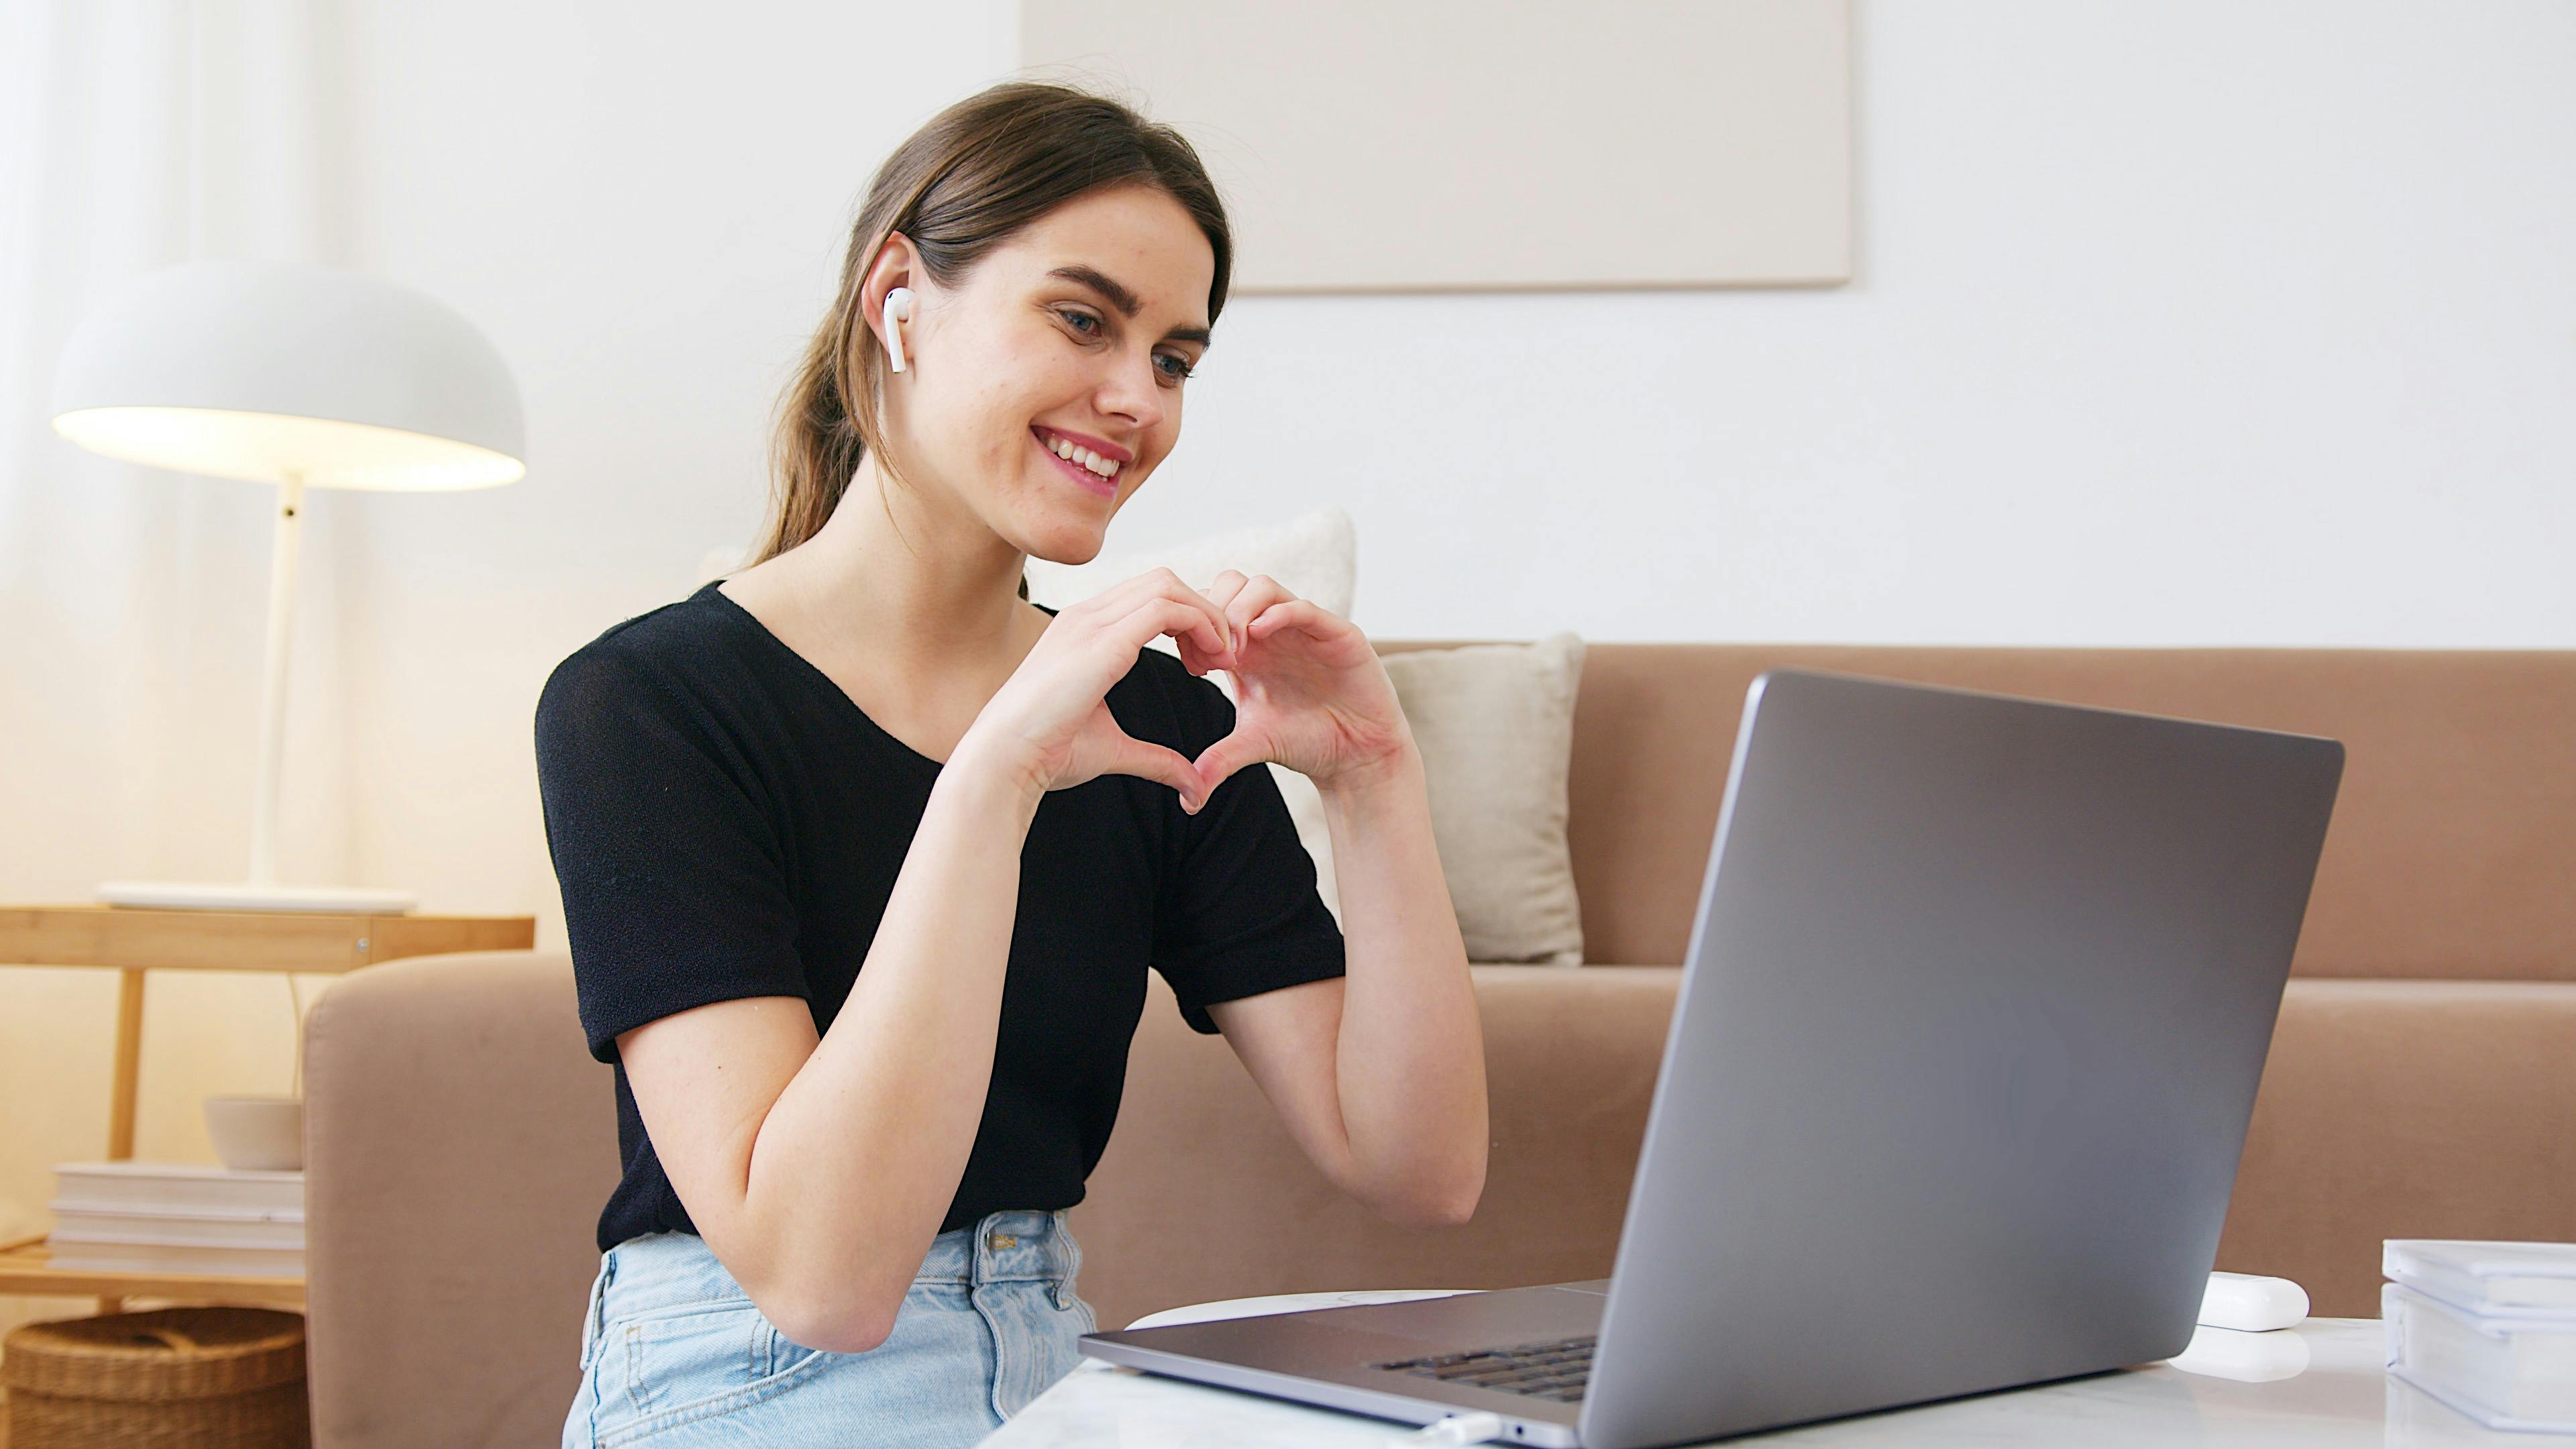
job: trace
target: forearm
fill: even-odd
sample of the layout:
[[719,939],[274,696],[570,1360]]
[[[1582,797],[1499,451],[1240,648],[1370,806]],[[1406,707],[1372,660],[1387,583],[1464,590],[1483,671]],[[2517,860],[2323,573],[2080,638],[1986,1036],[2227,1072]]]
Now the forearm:
[[1454,1221],[1471,1209],[1483,1183],[1488,1137],[1486,1086],[1480,1024],[1464,948],[1433,837],[1425,777],[1418,754],[1409,746],[1390,768],[1361,782],[1322,791],[1342,912],[1347,964],[1334,1074],[1356,1191],[1407,1216]]
[[829,1320],[857,1315],[862,1346],[874,1317],[890,1320],[953,1199],[979,1126],[992,1070],[1005,972],[1016,913],[1023,847],[1039,798],[1014,780],[960,757],[939,775],[857,980],[830,1027],[767,1114],[756,1136],[749,1167],[742,1220],[779,1297],[790,1302],[828,1301],[815,1311]]

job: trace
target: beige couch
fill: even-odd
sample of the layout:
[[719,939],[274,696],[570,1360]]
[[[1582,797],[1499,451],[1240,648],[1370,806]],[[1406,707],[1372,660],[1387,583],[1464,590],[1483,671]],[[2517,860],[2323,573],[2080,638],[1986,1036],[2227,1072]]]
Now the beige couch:
[[[1390,1227],[1336,1196],[1299,1156],[1221,1040],[1187,1032],[1157,980],[1139,1032],[1117,1135],[1072,1221],[1086,1254],[1080,1289],[1113,1326],[1161,1306],[1246,1294],[1368,1286],[1500,1286],[1607,1274],[1746,685],[1761,667],[1796,663],[2333,735],[2348,744],[2348,768],[2220,1252],[2221,1267],[2285,1274],[2309,1286],[2320,1314],[2373,1315],[2378,1243],[2386,1235],[2576,1239],[2576,653],[1761,648],[1594,644],[1585,662],[1572,773],[1572,840],[1589,954],[1602,967],[1477,967],[1493,1094],[1489,1185],[1473,1222],[1449,1231]],[[315,1008],[308,1033],[310,1373],[319,1444],[552,1445],[574,1386],[595,1216],[617,1174],[609,1071],[584,1053],[565,955],[515,951],[401,961],[347,978]]]

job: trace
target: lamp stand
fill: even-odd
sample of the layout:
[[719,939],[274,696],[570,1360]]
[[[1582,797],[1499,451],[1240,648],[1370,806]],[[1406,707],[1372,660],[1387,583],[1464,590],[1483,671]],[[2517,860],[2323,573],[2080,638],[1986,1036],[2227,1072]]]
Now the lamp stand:
[[239,911],[294,910],[343,913],[398,914],[414,910],[418,898],[407,891],[371,888],[286,886],[277,882],[277,826],[282,788],[288,676],[305,488],[301,474],[288,473],[278,483],[258,757],[253,808],[249,881],[242,883],[107,882],[98,886],[99,899],[113,905]]

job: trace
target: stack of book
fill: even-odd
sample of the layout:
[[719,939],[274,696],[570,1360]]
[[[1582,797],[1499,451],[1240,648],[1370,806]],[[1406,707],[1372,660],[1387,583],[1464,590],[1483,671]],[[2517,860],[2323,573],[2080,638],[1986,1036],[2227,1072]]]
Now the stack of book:
[[2492,1429],[2576,1432],[2576,1244],[2435,1240],[2385,1240],[2383,1248],[2383,1315],[2388,1372]]
[[303,1174],[299,1171],[241,1171],[199,1164],[116,1161],[56,1165],[55,1227],[47,1237],[50,1264],[56,1268],[99,1271],[297,1278],[304,1273]]

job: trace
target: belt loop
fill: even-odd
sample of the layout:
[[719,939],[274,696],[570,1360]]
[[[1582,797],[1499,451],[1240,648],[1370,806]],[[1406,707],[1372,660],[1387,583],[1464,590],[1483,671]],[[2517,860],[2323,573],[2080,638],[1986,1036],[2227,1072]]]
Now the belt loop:
[[1069,1290],[1080,1265],[1080,1248],[1066,1227],[1066,1210],[1058,1209],[1051,1213],[1051,1237],[1054,1242],[1054,1255],[1061,1266],[1049,1287],[1050,1298],[1057,1310],[1070,1310]]
[[584,1374],[588,1373],[597,1354],[604,1334],[604,1291],[614,1274],[614,1247],[602,1252],[600,1265],[591,1286],[585,1313],[585,1327],[580,1366]]

